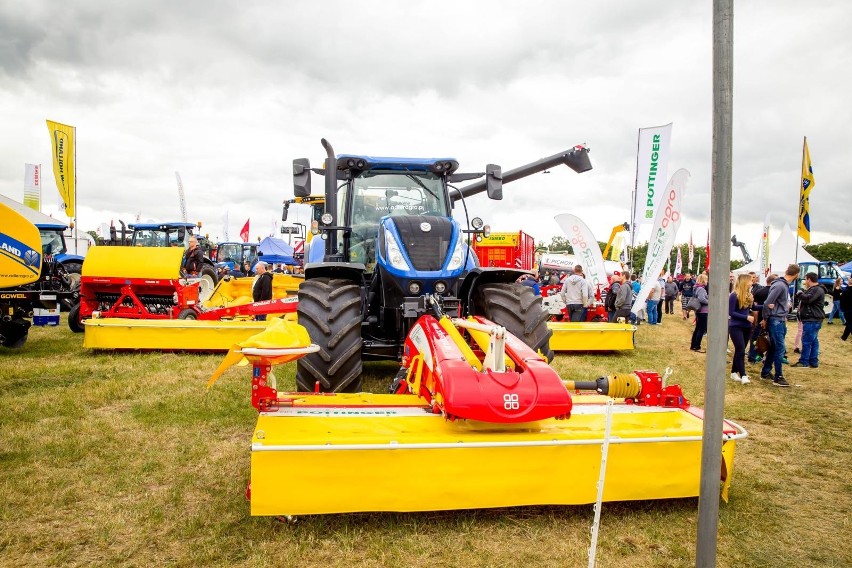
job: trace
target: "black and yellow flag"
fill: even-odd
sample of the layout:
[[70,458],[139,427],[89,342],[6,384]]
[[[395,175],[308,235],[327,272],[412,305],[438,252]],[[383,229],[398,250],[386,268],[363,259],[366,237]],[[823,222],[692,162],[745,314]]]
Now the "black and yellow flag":
[[75,218],[76,206],[76,170],[75,165],[76,143],[75,139],[76,131],[75,127],[46,120],[51,139],[53,156],[53,168],[58,191],[64,203],[66,215],[70,218]]
[[798,221],[798,235],[807,243],[811,242],[810,241],[809,195],[815,184],[811,162],[806,138],[805,136],[803,150],[802,172]]

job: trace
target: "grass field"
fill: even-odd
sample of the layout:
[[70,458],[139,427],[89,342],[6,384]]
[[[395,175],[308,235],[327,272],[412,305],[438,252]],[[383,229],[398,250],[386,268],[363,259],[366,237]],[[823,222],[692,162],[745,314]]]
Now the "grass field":
[[[64,322],[57,328],[34,328],[23,350],[0,350],[0,566],[472,566],[586,566],[593,507],[539,507],[411,514],[354,514],[301,518],[294,525],[251,516],[243,494],[249,475],[249,443],[256,415],[249,402],[249,371],[231,369],[208,394],[203,385],[222,357],[213,355],[89,353],[82,349],[82,336],[71,334]],[[840,342],[841,325],[823,326],[820,369],[787,369],[792,389],[779,389],[759,379],[755,368],[750,386],[727,382],[725,415],[749,429],[750,437],[738,444],[730,503],[720,506],[718,565],[723,566],[852,567],[852,549],[847,541],[852,507],[852,433],[850,343]],[[664,501],[604,504],[598,554],[599,566],[694,566],[698,499]],[[680,383],[694,405],[702,405],[706,355],[689,352],[690,323],[668,316],[660,327],[640,326],[635,352],[605,355],[559,355],[553,364],[564,378],[592,378],[606,373],[645,368],[676,370],[670,381]],[[369,366],[367,386],[382,390],[395,372],[392,365]],[[353,479],[342,466],[338,478],[357,492],[391,479]],[[421,471],[408,482],[428,486],[429,471]],[[307,479],[292,491],[322,490]],[[292,389],[293,369],[279,374]],[[788,346],[796,329],[791,323]]]

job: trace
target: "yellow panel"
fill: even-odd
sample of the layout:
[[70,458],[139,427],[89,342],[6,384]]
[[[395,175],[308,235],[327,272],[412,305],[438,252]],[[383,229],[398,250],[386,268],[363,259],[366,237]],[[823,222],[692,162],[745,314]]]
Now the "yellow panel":
[[496,246],[509,247],[513,247],[518,245],[519,235],[518,233],[491,233],[489,237],[485,237],[480,241],[476,242],[476,247],[492,247]]
[[240,321],[149,320],[137,320],[120,318],[86,319],[83,347],[91,349],[144,350],[182,350],[227,351],[233,346],[266,329],[268,322]]
[[634,339],[635,325],[600,322],[548,322],[548,328],[554,332],[550,340],[550,348],[555,351],[602,351],[631,350],[635,348]]
[[[424,409],[312,407],[287,409],[260,414],[252,443],[252,515],[313,514],[361,511],[411,511],[496,507],[541,504],[578,504],[595,502],[605,418],[603,404],[579,404],[572,419],[519,425],[486,424],[467,421],[448,422]],[[699,484],[702,420],[680,409],[652,409],[617,405],[613,418],[613,441],[610,447],[604,499],[608,501],[696,496]],[[421,490],[411,490],[391,481],[370,485],[368,491],[340,481],[343,470],[347,480],[382,479],[405,479],[415,474],[429,481]],[[307,478],[317,491],[301,491]]]
[[113,277],[133,279],[179,279],[181,262],[185,249],[178,247],[163,248],[149,247],[125,247],[100,246],[89,249],[83,264],[82,277]]
[[40,235],[37,228],[27,219],[6,205],[0,203],[0,218],[3,222],[0,226],[0,288],[15,287],[37,281],[41,272],[42,252]]

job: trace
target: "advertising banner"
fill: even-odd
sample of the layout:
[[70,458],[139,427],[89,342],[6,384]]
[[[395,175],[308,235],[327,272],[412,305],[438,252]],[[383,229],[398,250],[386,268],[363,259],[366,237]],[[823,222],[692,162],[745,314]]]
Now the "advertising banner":
[[66,215],[70,218],[76,218],[76,177],[75,156],[76,152],[75,143],[76,131],[75,127],[47,120],[47,125],[51,139],[54,174],[58,191],[63,203]]
[[37,211],[41,211],[41,166],[36,164],[25,164],[24,197],[23,204]]
[[672,128],[672,123],[663,126],[644,128],[639,129],[639,136],[633,226],[653,223],[660,201],[660,193],[665,187]]
[[603,258],[600,248],[591,231],[585,223],[575,215],[566,213],[555,216],[556,221],[568,238],[572,246],[575,257],[580,265],[582,265],[586,280],[597,290],[608,285],[608,281]]

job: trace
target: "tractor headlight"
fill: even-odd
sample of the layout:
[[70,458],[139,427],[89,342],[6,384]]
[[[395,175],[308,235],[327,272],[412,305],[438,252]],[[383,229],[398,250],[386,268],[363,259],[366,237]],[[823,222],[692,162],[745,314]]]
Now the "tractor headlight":
[[321,222],[325,225],[330,225],[332,222],[333,218],[331,214],[329,213],[325,213],[320,217]]
[[409,283],[408,288],[409,293],[413,296],[415,296],[419,295],[422,288],[419,282],[413,281]]
[[434,288],[436,293],[441,294],[442,294],[446,291],[447,287],[446,283],[442,281],[438,281],[437,283],[436,281]]
[[457,270],[462,267],[464,260],[463,242],[461,238],[461,232],[459,232],[456,241],[447,269],[452,271]]
[[412,271],[402,252],[402,250],[393,234],[389,230],[385,229],[385,239],[387,255],[388,260],[393,268],[403,271]]
[[484,223],[482,219],[478,217],[474,217],[471,221],[471,226],[476,230],[480,230],[484,227]]

